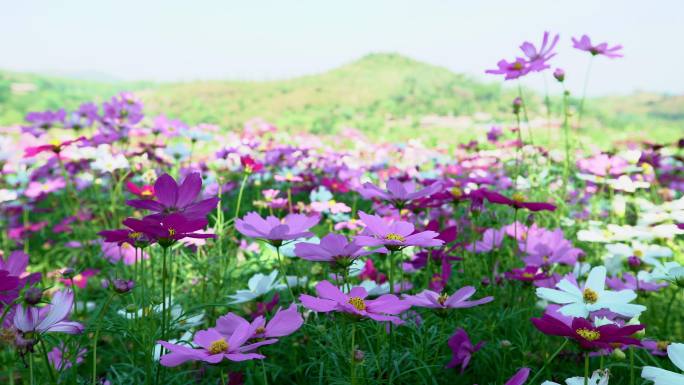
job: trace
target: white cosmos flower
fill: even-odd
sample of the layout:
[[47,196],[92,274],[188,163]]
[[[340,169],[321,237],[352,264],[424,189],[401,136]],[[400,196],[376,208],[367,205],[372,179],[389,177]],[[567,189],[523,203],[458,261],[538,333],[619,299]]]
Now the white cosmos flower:
[[604,256],[604,262],[610,274],[614,275],[624,270],[624,261],[628,258],[634,256],[651,265],[657,264],[658,258],[672,257],[673,253],[669,247],[650,244],[645,244],[634,240],[630,245],[623,243],[607,244],[606,247],[608,254]]
[[277,283],[278,279],[278,271],[276,269],[268,275],[265,275],[261,273],[257,273],[250,278],[248,282],[248,290],[237,290],[236,294],[228,296],[233,300],[229,304],[236,304],[248,302],[268,293],[274,289],[281,290],[287,287],[286,285]]
[[123,154],[113,155],[109,153],[100,153],[94,162],[91,163],[91,169],[99,171],[102,173],[111,173],[119,169],[127,169],[131,167],[127,159]]
[[[641,376],[643,378],[654,382],[654,385],[675,385],[684,384],[684,374],[680,374],[655,367],[647,366],[643,368]],[[684,372],[684,344],[680,343],[673,343],[668,346],[668,356],[674,365]]]
[[[196,348],[192,341],[193,337],[193,332],[187,331],[178,339],[171,339],[167,341],[172,344],[177,344],[182,341],[186,345],[192,348]],[[161,355],[162,347],[160,344],[155,344],[154,349],[154,360],[159,361]]]
[[[594,371],[592,375],[588,380],[588,385],[608,385],[610,374],[608,369],[603,370],[598,370]],[[584,377],[573,377],[565,380],[566,385],[584,385]],[[550,381],[546,381],[540,385],[561,385]]]
[[14,200],[17,199],[18,195],[15,191],[10,190],[6,189],[0,189],[0,203],[9,202]]
[[630,177],[626,175],[622,175],[617,179],[609,179],[608,184],[615,190],[617,190],[632,193],[639,189],[645,189],[650,187],[650,183],[643,181],[633,181]]
[[635,292],[631,290],[611,291],[605,290],[606,268],[602,266],[597,266],[590,271],[583,290],[564,278],[555,286],[560,290],[545,288],[537,288],[536,292],[537,296],[548,301],[563,305],[558,311],[567,316],[581,317],[586,318],[590,312],[606,309],[626,317],[633,317],[646,310],[645,306],[629,303],[637,297]]

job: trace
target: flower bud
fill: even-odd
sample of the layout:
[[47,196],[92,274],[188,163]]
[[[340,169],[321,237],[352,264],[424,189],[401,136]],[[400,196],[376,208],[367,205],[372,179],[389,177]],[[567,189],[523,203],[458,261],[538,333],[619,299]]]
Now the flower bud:
[[624,352],[620,349],[614,349],[611,355],[613,359],[620,360],[624,360],[626,356]]
[[630,268],[636,270],[642,265],[642,262],[640,258],[636,256],[631,256],[627,258],[627,261]]
[[67,268],[63,270],[62,275],[64,278],[68,279],[72,279],[75,275],[75,270],[72,268]]
[[500,347],[505,348],[511,347],[512,345],[512,343],[508,340],[501,340],[499,344],[500,344]]
[[520,113],[520,110],[522,106],[522,100],[520,97],[516,97],[513,101],[512,105],[513,109],[513,113],[517,115],[518,114]]
[[364,362],[363,361],[365,357],[365,353],[362,351],[358,349],[355,349],[354,352],[354,361],[358,363]]
[[27,305],[33,306],[38,304],[42,300],[43,294],[43,290],[39,288],[35,287],[31,287],[24,292],[24,300]]
[[556,80],[560,82],[563,82],[565,78],[565,72],[563,69],[559,68],[557,68],[553,73],[553,75]]
[[111,282],[111,285],[114,291],[120,294],[124,294],[130,291],[134,288],[135,285],[133,281],[127,281],[120,279],[116,279]]

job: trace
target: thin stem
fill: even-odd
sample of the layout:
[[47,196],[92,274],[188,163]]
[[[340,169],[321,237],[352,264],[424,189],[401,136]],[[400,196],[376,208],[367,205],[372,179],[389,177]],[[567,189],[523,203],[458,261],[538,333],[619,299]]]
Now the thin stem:
[[581,126],[584,109],[584,105],[586,97],[586,92],[588,87],[588,83],[593,62],[594,56],[592,55],[589,62],[585,76],[582,96],[579,107],[578,116],[578,123],[577,121],[578,130]]
[[519,97],[521,101],[521,105],[523,112],[524,117],[528,128],[528,133],[530,141],[530,144],[534,145],[533,137],[532,133],[529,119],[525,100],[523,94],[521,84],[519,80],[518,83],[518,89]]
[[47,353],[47,350],[45,346],[44,341],[42,338],[39,339],[40,343],[40,349],[43,355],[44,361],[45,361],[45,365],[50,377],[52,383],[56,384],[57,383],[54,371],[50,364]]
[[29,357],[29,371],[30,381],[30,385],[35,385],[35,379],[33,367],[33,360],[34,362],[33,354],[30,354]]
[[586,352],[585,355],[584,375],[584,385],[588,385],[589,375],[589,352]]
[[635,384],[635,380],[634,353],[634,349],[631,345],[629,348],[630,354],[630,385],[634,385]]
[[666,330],[670,330],[668,326],[669,326],[669,320],[672,306],[675,300],[677,295],[679,292],[678,288],[676,288],[672,295],[667,307],[667,309],[664,321],[664,329]]
[[245,186],[247,181],[249,177],[249,173],[244,173],[244,174],[240,187],[238,195],[238,198],[234,215],[233,225],[235,225],[236,221],[239,216],[241,204],[242,199]]
[[100,312],[97,322],[96,327],[96,331],[94,335],[93,342],[92,353],[93,351],[92,366],[92,372],[91,381],[92,385],[97,385],[97,349],[98,339],[101,327],[101,322],[104,315],[105,315],[109,305],[114,296],[112,293],[108,298]]
[[284,279],[289,292],[292,298],[293,302],[296,302],[296,297],[295,297],[292,289],[287,278],[286,270],[280,252],[280,246],[276,247],[277,255],[278,260],[281,274],[282,275]]
[[562,350],[566,346],[569,341],[570,340],[566,339],[565,340],[561,346],[551,355],[549,359],[546,360],[542,367],[534,376],[529,382],[531,384],[536,384],[535,381],[537,378],[555,358]]
[[355,360],[355,341],[356,323],[352,323],[351,339],[350,360],[351,370],[350,379],[351,385],[356,385]]
[[563,110],[564,116],[563,123],[563,127],[565,143],[565,158],[564,167],[563,190],[563,198],[565,198],[567,192],[567,188],[569,176],[570,162],[570,150],[569,127],[569,94],[564,91],[563,102]]
[[261,360],[262,373],[264,385],[268,385],[267,373],[266,370],[264,360]]

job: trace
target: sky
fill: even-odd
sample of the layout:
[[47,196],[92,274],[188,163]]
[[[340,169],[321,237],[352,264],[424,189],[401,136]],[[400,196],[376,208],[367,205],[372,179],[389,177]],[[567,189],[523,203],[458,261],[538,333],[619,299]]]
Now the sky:
[[[319,0],[192,0],[116,0],[60,0],[0,0],[0,69],[57,74],[87,74],[127,80],[182,81],[221,79],[226,80],[271,80],[324,72],[374,52],[393,52],[489,81],[500,81],[497,77],[483,74],[485,69],[494,68],[498,59],[519,56],[518,46],[525,40],[538,44],[545,29],[561,35],[557,56],[551,63],[566,70],[568,87],[576,93],[583,87],[590,55],[573,49],[570,38],[586,33],[596,41],[623,44],[625,58],[613,60],[597,57],[591,65],[588,95],[625,94],[636,90],[684,94],[684,52],[679,43],[684,34],[684,0],[662,0],[650,2],[634,0],[575,0],[571,2],[547,0],[345,0],[341,1]],[[523,84],[543,91],[546,81],[551,92],[559,89],[548,74],[523,79]]]

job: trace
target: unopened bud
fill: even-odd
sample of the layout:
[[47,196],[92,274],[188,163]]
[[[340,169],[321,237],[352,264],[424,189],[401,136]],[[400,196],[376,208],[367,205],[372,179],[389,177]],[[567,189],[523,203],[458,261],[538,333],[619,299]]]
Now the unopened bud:
[[33,305],[37,305],[42,300],[43,294],[43,290],[39,288],[35,287],[31,287],[24,292],[24,300],[26,304],[33,306]]
[[75,270],[72,268],[67,268],[63,270],[62,275],[64,278],[68,279],[72,279],[75,275]]
[[565,78],[565,72],[563,69],[559,68],[557,68],[553,73],[553,75],[556,80],[560,82],[563,82]]
[[127,281],[120,279],[115,279],[111,284],[111,285],[116,293],[122,294],[126,293],[133,289],[135,285],[133,281]]

